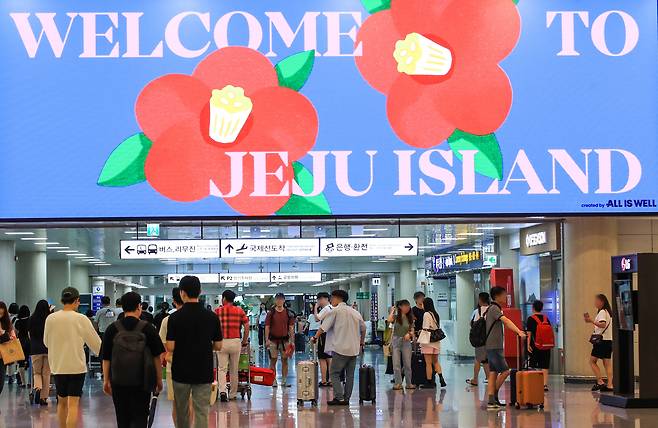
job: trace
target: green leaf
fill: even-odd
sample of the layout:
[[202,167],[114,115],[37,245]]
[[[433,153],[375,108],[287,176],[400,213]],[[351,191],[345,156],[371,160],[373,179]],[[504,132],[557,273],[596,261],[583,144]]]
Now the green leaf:
[[503,162],[502,155],[498,141],[494,133],[480,136],[472,134],[456,129],[448,138],[448,144],[457,157],[462,161],[462,155],[458,152],[461,150],[479,150],[475,157],[475,171],[485,176],[496,179],[502,180],[502,168]]
[[[308,197],[293,194],[285,205],[276,212],[277,215],[331,215],[331,210],[327,200],[323,193],[316,196]],[[310,171],[299,162],[293,162],[294,178],[304,193],[311,193],[313,189],[313,177]]]
[[391,5],[391,0],[361,0],[363,7],[371,14],[381,11],[385,10],[390,9]]
[[275,65],[275,69],[278,77],[279,85],[285,87],[298,91],[302,88],[308,79],[313,68],[315,56],[315,50],[308,50],[289,56],[285,58]]
[[106,161],[98,179],[97,184],[101,186],[114,187],[123,187],[133,185],[145,181],[144,166],[147,155],[153,143],[142,133],[138,133],[124,140],[119,146],[115,148]]

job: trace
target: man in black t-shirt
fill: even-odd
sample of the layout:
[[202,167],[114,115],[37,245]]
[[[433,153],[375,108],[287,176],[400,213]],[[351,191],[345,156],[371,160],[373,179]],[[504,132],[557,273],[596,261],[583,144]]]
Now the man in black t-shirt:
[[150,313],[148,311],[148,302],[142,302],[141,305],[141,310],[142,308],[140,319],[141,319],[148,322],[152,324],[154,324],[154,316]]
[[208,414],[211,390],[211,385],[214,381],[213,350],[217,351],[221,350],[222,340],[222,334],[218,317],[213,312],[206,310],[203,304],[199,302],[201,288],[199,279],[194,276],[184,276],[179,283],[180,294],[184,304],[182,308],[169,316],[167,334],[167,350],[173,353],[172,366],[172,375],[176,412],[176,427],[190,427],[190,418],[189,405],[190,395],[195,410],[194,427],[199,428],[208,428]]
[[[118,428],[137,428],[146,427],[148,417],[151,392],[143,384],[144,376],[143,369],[137,368],[137,372],[141,372],[142,376],[137,376],[139,384],[123,385],[117,382],[118,376],[114,376],[111,371],[115,341],[119,332],[119,326],[124,331],[130,332],[139,327],[144,336],[146,348],[148,348],[153,359],[154,376],[156,380],[155,391],[159,393],[162,389],[162,372],[160,362],[160,355],[166,352],[158,334],[152,324],[148,323],[144,324],[140,319],[141,311],[140,303],[141,299],[140,295],[134,292],[128,292],[121,298],[124,311],[124,317],[108,326],[104,335],[101,352],[103,361],[104,384],[102,389],[113,398]],[[116,325],[121,322],[121,326]]]
[[417,337],[422,330],[423,318],[425,311],[423,306],[423,302],[426,296],[422,291],[418,291],[414,293],[413,298],[416,304],[412,309],[412,313],[414,317],[414,330]]

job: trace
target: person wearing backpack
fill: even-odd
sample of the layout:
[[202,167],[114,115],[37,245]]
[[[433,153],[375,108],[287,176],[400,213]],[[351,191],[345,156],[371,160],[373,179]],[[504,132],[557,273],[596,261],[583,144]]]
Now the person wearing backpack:
[[142,310],[140,294],[129,292],[120,297],[124,314],[123,319],[116,321],[107,327],[102,344],[102,351],[104,382],[103,387],[104,392],[112,397],[115,409],[118,428],[147,428],[151,394],[162,392],[162,371],[160,367],[160,356],[166,351],[152,323],[140,319]]
[[102,296],[101,301],[102,307],[96,312],[95,319],[98,329],[99,333],[102,338],[108,326],[114,323],[117,319],[119,313],[116,309],[111,307],[111,299],[107,296]]
[[[268,349],[270,358],[270,367],[276,374],[276,363],[280,354],[282,365],[282,379],[284,387],[291,387],[287,380],[288,368],[288,355],[286,351],[286,346],[292,346],[294,335],[295,316],[290,310],[285,307],[285,296],[282,292],[275,295],[275,306],[271,309],[266,318],[265,325],[266,349]],[[272,387],[277,387],[276,378]]]
[[[471,329],[470,336],[473,336],[478,328],[482,329],[482,328],[486,329],[486,323],[485,316],[490,305],[490,295],[486,292],[481,292],[478,296],[478,307],[473,312],[471,319]],[[477,386],[480,369],[483,368],[485,373],[485,379],[488,379],[489,371],[486,348],[483,344],[479,346],[475,346],[474,373],[472,378],[466,380],[466,383],[471,386]]]
[[544,391],[548,391],[548,380],[551,354],[551,350],[555,345],[555,339],[552,327],[549,318],[542,312],[544,304],[540,299],[533,302],[533,314],[526,320],[526,329],[529,334],[529,339],[527,342],[527,350],[529,354],[529,365],[530,367],[542,370],[544,382]]

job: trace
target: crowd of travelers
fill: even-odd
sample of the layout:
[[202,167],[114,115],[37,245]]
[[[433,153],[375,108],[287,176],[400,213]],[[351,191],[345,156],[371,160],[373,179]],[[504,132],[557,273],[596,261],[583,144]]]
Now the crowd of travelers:
[[[55,386],[59,427],[70,428],[77,427],[80,402],[91,355],[100,358],[104,392],[113,398],[118,427],[147,427],[154,397],[164,390],[168,399],[173,401],[172,418],[176,427],[207,427],[209,407],[215,395],[221,403],[235,400],[238,394],[238,369],[242,353],[249,344],[250,321],[231,289],[223,292],[220,306],[213,311],[200,301],[201,285],[197,276],[184,276],[172,291],[171,304],[163,302],[156,312],[136,292],[129,292],[113,303],[108,296],[102,298],[102,307],[94,313],[80,314],[80,293],[70,286],[62,290],[59,311],[45,300],[37,301],[32,314],[28,306],[0,304],[0,355],[5,359],[4,347],[19,347],[24,358],[6,363],[0,358],[0,394],[6,382],[30,389],[29,398],[33,405],[46,406],[50,404],[51,379]],[[478,386],[480,370],[484,370],[487,387],[487,409],[496,409],[505,405],[499,398],[499,390],[510,373],[504,350],[504,327],[525,340],[529,366],[543,371],[544,391],[548,391],[548,373],[551,351],[544,346],[552,327],[539,299],[532,302],[533,311],[522,330],[505,315],[506,289],[494,286],[489,293],[479,293],[477,306],[471,317],[471,339],[478,334],[482,336],[475,349],[473,376],[465,381],[471,386]],[[392,367],[393,390],[447,388],[439,358],[444,333],[434,301],[420,290],[413,295],[414,306],[406,299],[398,300],[388,313],[383,345]],[[358,356],[362,353],[366,338],[366,324],[359,311],[349,304],[349,294],[342,289],[330,292],[320,292],[304,325],[304,333],[314,347],[319,367],[318,386],[334,389],[329,406],[349,405],[353,390]],[[262,302],[256,315],[259,347],[267,351],[274,376],[272,388],[290,388],[288,376],[289,360],[294,354],[297,316],[287,307],[284,293],[277,293],[270,309]],[[611,355],[612,351],[612,310],[605,295],[595,296],[596,316],[584,313],[584,321],[593,324],[591,366],[597,381],[591,390],[608,391],[612,389]],[[603,362],[606,382],[597,363]],[[276,377],[279,359],[281,363],[279,382]]]

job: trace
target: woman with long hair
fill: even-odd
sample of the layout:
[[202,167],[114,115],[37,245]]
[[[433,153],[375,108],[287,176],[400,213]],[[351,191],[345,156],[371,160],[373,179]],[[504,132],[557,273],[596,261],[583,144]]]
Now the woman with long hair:
[[26,372],[29,365],[29,354],[30,356],[29,347],[30,343],[29,338],[28,329],[30,314],[29,306],[21,305],[19,310],[14,326],[18,338],[21,344],[26,359],[18,362],[17,361],[19,377],[18,385],[21,387],[26,387],[31,382],[26,376]]
[[407,389],[415,389],[415,385],[412,384],[411,362],[412,352],[412,343],[414,336],[414,319],[411,310],[411,306],[409,300],[401,300],[396,303],[395,309],[390,312],[388,319],[388,323],[393,323],[393,331],[391,339],[391,349],[394,375],[395,381],[394,390],[402,390],[402,370],[404,367],[404,372]]
[[[593,320],[588,312],[584,314],[584,319],[586,323],[590,323],[594,325],[593,333],[591,341],[593,345],[590,358],[590,365],[596,378],[596,384],[592,387],[592,391],[610,392],[613,388],[613,374],[611,361],[612,351],[612,331],[610,327],[612,323],[612,309],[607,298],[604,294],[596,294],[594,302],[597,312]],[[603,380],[601,372],[598,364],[601,359],[607,376],[607,385]]]
[[[436,341],[425,344],[421,344],[421,352],[424,356],[426,367],[426,383],[419,386],[422,388],[436,388],[436,384],[434,380],[433,370],[439,375],[441,389],[447,386],[442,374],[442,368],[439,360],[440,346],[440,341]],[[427,332],[431,332],[440,328],[440,319],[438,314],[435,309],[432,298],[426,297],[423,302],[423,307],[424,311],[422,329]]]
[[[16,338],[16,335],[11,321],[9,312],[6,303],[0,300],[0,344]],[[0,394],[3,390],[5,381],[6,369],[4,362],[0,358]]]
[[28,328],[30,341],[30,349],[33,373],[34,384],[32,393],[30,394],[31,402],[44,406],[48,404],[47,399],[50,392],[50,380],[51,374],[48,359],[48,350],[43,341],[43,337],[46,319],[50,314],[50,308],[47,300],[40,300],[36,305],[34,312],[30,319]]

